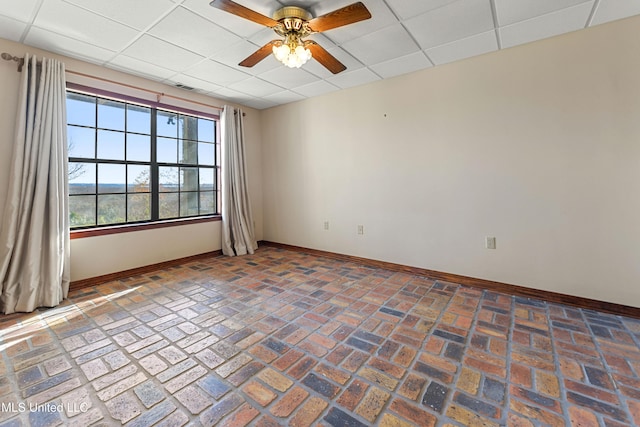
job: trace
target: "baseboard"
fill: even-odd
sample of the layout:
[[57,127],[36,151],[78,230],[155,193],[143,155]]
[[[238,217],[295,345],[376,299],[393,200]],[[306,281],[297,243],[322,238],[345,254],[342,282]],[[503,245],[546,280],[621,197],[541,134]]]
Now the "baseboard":
[[90,278],[83,279],[71,282],[69,291],[73,291],[93,286],[112,281],[118,280],[137,275],[144,274],[154,271],[206,258],[221,256],[223,252],[220,250],[199,254],[149,265]]
[[416,275],[425,276],[430,278],[509,294],[577,307],[631,317],[640,318],[640,308],[575,296],[487,280],[415,267],[341,254],[268,241],[260,241],[261,245],[268,246],[320,256],[338,260],[353,262],[367,266]]

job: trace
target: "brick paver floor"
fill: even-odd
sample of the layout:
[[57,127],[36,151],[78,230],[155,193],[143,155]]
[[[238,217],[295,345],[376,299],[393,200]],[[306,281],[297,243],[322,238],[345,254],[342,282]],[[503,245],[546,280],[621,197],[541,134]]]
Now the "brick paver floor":
[[0,426],[110,425],[145,426],[155,425],[354,426],[629,426],[640,422],[640,320],[482,290],[266,246],[252,256],[211,258],[74,292],[62,306],[29,314],[0,316]]

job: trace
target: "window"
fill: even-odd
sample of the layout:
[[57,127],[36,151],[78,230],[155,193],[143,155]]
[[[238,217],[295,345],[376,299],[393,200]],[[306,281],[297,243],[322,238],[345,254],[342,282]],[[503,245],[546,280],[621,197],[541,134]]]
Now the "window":
[[67,118],[69,165],[69,204],[71,228],[82,228],[214,215],[218,215],[218,169],[219,149],[216,139],[218,122],[215,118],[183,113],[157,107],[110,99],[73,91],[67,91]]

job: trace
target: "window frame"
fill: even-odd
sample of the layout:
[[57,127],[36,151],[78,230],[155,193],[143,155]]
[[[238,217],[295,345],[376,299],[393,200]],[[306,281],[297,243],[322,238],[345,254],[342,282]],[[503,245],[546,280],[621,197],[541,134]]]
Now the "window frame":
[[[152,131],[150,137],[151,142],[149,162],[151,175],[154,175],[153,167],[158,167],[159,162],[155,161],[151,153],[156,150],[157,138],[157,131],[154,126],[156,122],[158,112],[167,112],[186,115],[208,119],[215,121],[215,128],[214,153],[215,158],[213,166],[204,166],[214,168],[214,194],[215,212],[210,214],[204,214],[165,219],[160,218],[126,223],[108,224],[99,224],[70,228],[70,235],[71,239],[161,228],[216,221],[221,221],[221,144],[220,115],[205,112],[159,102],[160,96],[157,102],[119,93],[68,82],[66,86],[67,91],[130,104],[151,108]],[[152,200],[159,197],[157,175],[150,183],[149,193]],[[127,158],[121,161],[115,161],[112,163],[127,165]],[[181,164],[185,167],[202,167],[199,165]],[[104,163],[95,158],[95,164]],[[127,189],[125,182],[125,194],[128,194]],[[96,186],[96,195],[100,194]],[[180,158],[175,161],[180,165]],[[200,188],[196,194],[200,195]],[[72,159],[68,155],[67,160]]]

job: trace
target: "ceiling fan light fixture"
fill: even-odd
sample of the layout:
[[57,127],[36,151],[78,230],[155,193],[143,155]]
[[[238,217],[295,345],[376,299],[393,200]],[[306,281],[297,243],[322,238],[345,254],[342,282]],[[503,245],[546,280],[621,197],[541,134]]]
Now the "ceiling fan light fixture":
[[277,60],[281,62],[286,66],[290,68],[299,68],[307,62],[312,56],[311,51],[307,48],[304,45],[300,40],[291,40],[287,39],[281,44],[273,46],[272,51]]
[[244,67],[252,67],[273,53],[277,60],[291,68],[298,68],[305,64],[312,56],[331,73],[336,74],[345,70],[346,66],[313,40],[306,40],[307,36],[362,21],[371,18],[371,14],[361,1],[345,6],[320,16],[313,17],[311,13],[300,7],[294,6],[285,6],[276,11],[272,19],[237,3],[233,0],[211,0],[211,6],[270,28],[283,39],[272,40],[261,47],[238,64]]

